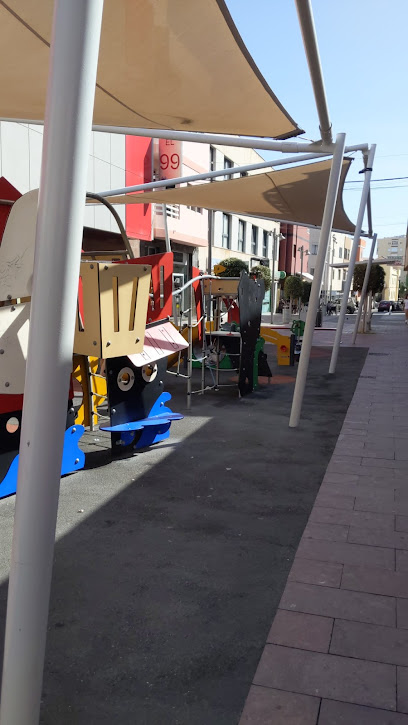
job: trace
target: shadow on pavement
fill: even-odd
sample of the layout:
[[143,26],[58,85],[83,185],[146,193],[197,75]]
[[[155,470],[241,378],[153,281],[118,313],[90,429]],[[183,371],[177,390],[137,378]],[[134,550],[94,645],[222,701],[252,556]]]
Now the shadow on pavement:
[[[341,349],[338,375],[328,378],[328,353],[322,356],[312,358],[301,427],[291,431],[287,425],[294,383],[267,386],[240,401],[231,388],[194,398],[191,416],[173,426],[173,436],[182,438],[175,447],[170,446],[159,464],[140,455],[127,462],[114,461],[100,469],[92,467],[108,460],[103,450],[93,452],[86,471],[64,480],[63,509],[78,488],[94,502],[103,486],[112,485],[112,496],[56,543],[41,721],[45,725],[176,725],[236,725],[310,511],[334,447],[366,355],[363,349]],[[173,409],[182,411],[185,404],[185,387],[172,378]],[[0,588],[3,628],[7,585]],[[208,418],[197,430],[193,423]],[[291,368],[278,374],[294,376]]]

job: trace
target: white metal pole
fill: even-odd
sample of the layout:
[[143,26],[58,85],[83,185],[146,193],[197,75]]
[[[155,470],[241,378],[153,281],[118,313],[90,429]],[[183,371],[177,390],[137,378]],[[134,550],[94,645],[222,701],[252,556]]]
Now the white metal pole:
[[332,298],[333,279],[334,269],[333,271],[334,255],[334,239],[332,239],[331,260],[331,265],[329,266],[330,282],[329,300],[333,299]]
[[348,302],[360,238],[370,185],[373,164],[375,155],[376,145],[374,144],[370,146],[366,167],[364,173],[364,180],[362,193],[351,252],[350,254],[349,265],[347,273],[340,311],[329,369],[329,374],[334,374],[336,369],[338,355],[343,329]]
[[302,349],[300,356],[295,387],[290,418],[289,427],[296,427],[299,423],[306,382],[317,312],[319,301],[324,267],[334,214],[340,181],[345,143],[345,133],[336,135],[336,148],[334,153],[328,186],[316,261],[303,338]]
[[[19,460],[18,483],[8,599],[0,715],[1,725],[37,725],[39,716],[59,487],[70,374],[71,370],[89,148],[103,7],[103,0],[56,0],[55,4],[48,85],[42,166],[36,236],[32,299],[26,381]],[[46,402],[48,425],[40,422],[40,413]]]
[[[260,137],[248,137],[196,132],[177,131],[166,129],[151,129],[117,126],[110,126],[96,124],[92,126],[92,130],[98,132],[154,138],[187,141],[191,142],[257,149],[272,150],[284,153],[296,153],[315,152],[319,154],[332,155],[334,148],[334,143],[325,144],[320,141],[309,143],[303,143],[271,140]],[[21,119],[0,117],[0,121],[13,122],[34,125],[43,125],[42,121],[34,119]],[[345,147],[344,153],[350,153],[356,151],[368,151],[368,143],[362,143]]]
[[194,294],[193,284],[192,283],[189,290],[188,327],[188,347],[187,356],[188,354],[187,363],[187,409],[190,410],[191,409],[192,387],[192,374],[193,366],[192,368],[193,356],[193,345],[192,310],[195,297]]
[[279,237],[275,229],[273,229],[272,236],[272,275],[271,298],[271,324],[273,324],[276,305],[276,284],[275,276],[276,254],[277,250],[276,248]]
[[314,93],[319,119],[319,123],[322,139],[324,143],[332,143],[332,129],[329,116],[322,71],[320,60],[316,33],[310,0],[296,0],[297,11],[300,25]]
[[329,238],[328,248],[325,260],[324,278],[323,283],[323,293],[324,291],[323,297],[324,303],[326,306],[329,298],[329,281],[330,267],[331,245],[331,234]]
[[374,251],[377,239],[377,234],[374,234],[372,242],[369,256],[368,260],[362,289],[360,298],[360,302],[357,311],[357,315],[354,328],[352,339],[352,344],[355,344],[362,313],[363,304],[366,304],[366,299],[368,283],[369,278],[371,270]]

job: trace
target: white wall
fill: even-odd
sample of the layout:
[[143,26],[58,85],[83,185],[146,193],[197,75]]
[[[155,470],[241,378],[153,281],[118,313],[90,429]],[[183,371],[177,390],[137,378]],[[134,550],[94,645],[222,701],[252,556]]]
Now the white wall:
[[377,256],[386,258],[390,257],[394,257],[400,261],[404,260],[405,253],[406,239],[406,235],[398,235],[400,236],[382,238],[377,240]]
[[[279,222],[231,214],[231,244],[230,249],[222,247],[222,236],[223,216],[222,212],[216,211],[214,215],[214,227],[213,248],[212,252],[213,264],[217,264],[221,260],[233,256],[242,259],[248,263],[253,256],[263,257],[263,230],[271,232],[275,229],[278,234],[280,230]],[[253,149],[218,146],[215,146],[215,170],[222,170],[225,166],[224,161],[225,157],[231,160],[234,165],[240,166],[262,162],[262,157]],[[245,222],[245,243],[243,252],[238,251],[238,228],[240,218]],[[252,226],[256,226],[258,230],[258,247],[256,255],[252,254],[251,245]],[[205,269],[207,254],[207,250],[199,250],[200,267]],[[267,258],[272,259],[272,242],[268,236],[268,249]],[[234,174],[230,179],[239,176]]]
[[[331,234],[327,255],[322,287],[323,292],[332,290],[332,297],[337,297],[342,293],[343,285],[347,272],[347,268],[341,269],[333,269],[329,264],[343,263],[348,262],[352,241],[348,235],[341,233],[335,232]],[[308,259],[308,272],[313,275],[316,264],[316,252],[318,248],[320,236],[320,229],[310,229],[310,240],[309,247],[310,253]]]
[[[43,126],[18,123],[0,122],[0,176],[3,176],[22,193],[38,188],[40,180],[43,132]],[[125,186],[125,136],[93,132],[91,140],[89,157],[87,191],[101,191]],[[114,219],[107,209],[91,207],[84,210],[84,224],[90,226],[113,231],[118,231],[117,225]],[[123,221],[125,220],[125,208],[118,205],[116,208]]]

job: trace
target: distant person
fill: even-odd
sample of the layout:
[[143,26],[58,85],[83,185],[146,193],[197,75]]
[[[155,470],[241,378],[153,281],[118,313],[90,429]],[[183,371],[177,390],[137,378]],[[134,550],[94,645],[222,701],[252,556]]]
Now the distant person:
[[390,300],[388,314],[391,315],[392,311],[392,303]]
[[405,324],[408,324],[408,292],[405,296],[404,302],[405,320]]

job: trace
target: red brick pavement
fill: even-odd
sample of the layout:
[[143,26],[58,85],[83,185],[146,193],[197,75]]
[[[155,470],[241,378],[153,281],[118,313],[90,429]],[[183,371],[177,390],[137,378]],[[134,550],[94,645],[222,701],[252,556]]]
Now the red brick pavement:
[[[408,725],[408,377],[407,373],[408,329],[402,324],[392,323],[388,329],[377,328],[376,334],[358,338],[358,343],[369,347],[369,352],[337,443],[301,541],[242,714],[240,725]],[[332,339],[333,333],[321,331],[317,344],[325,344]]]

